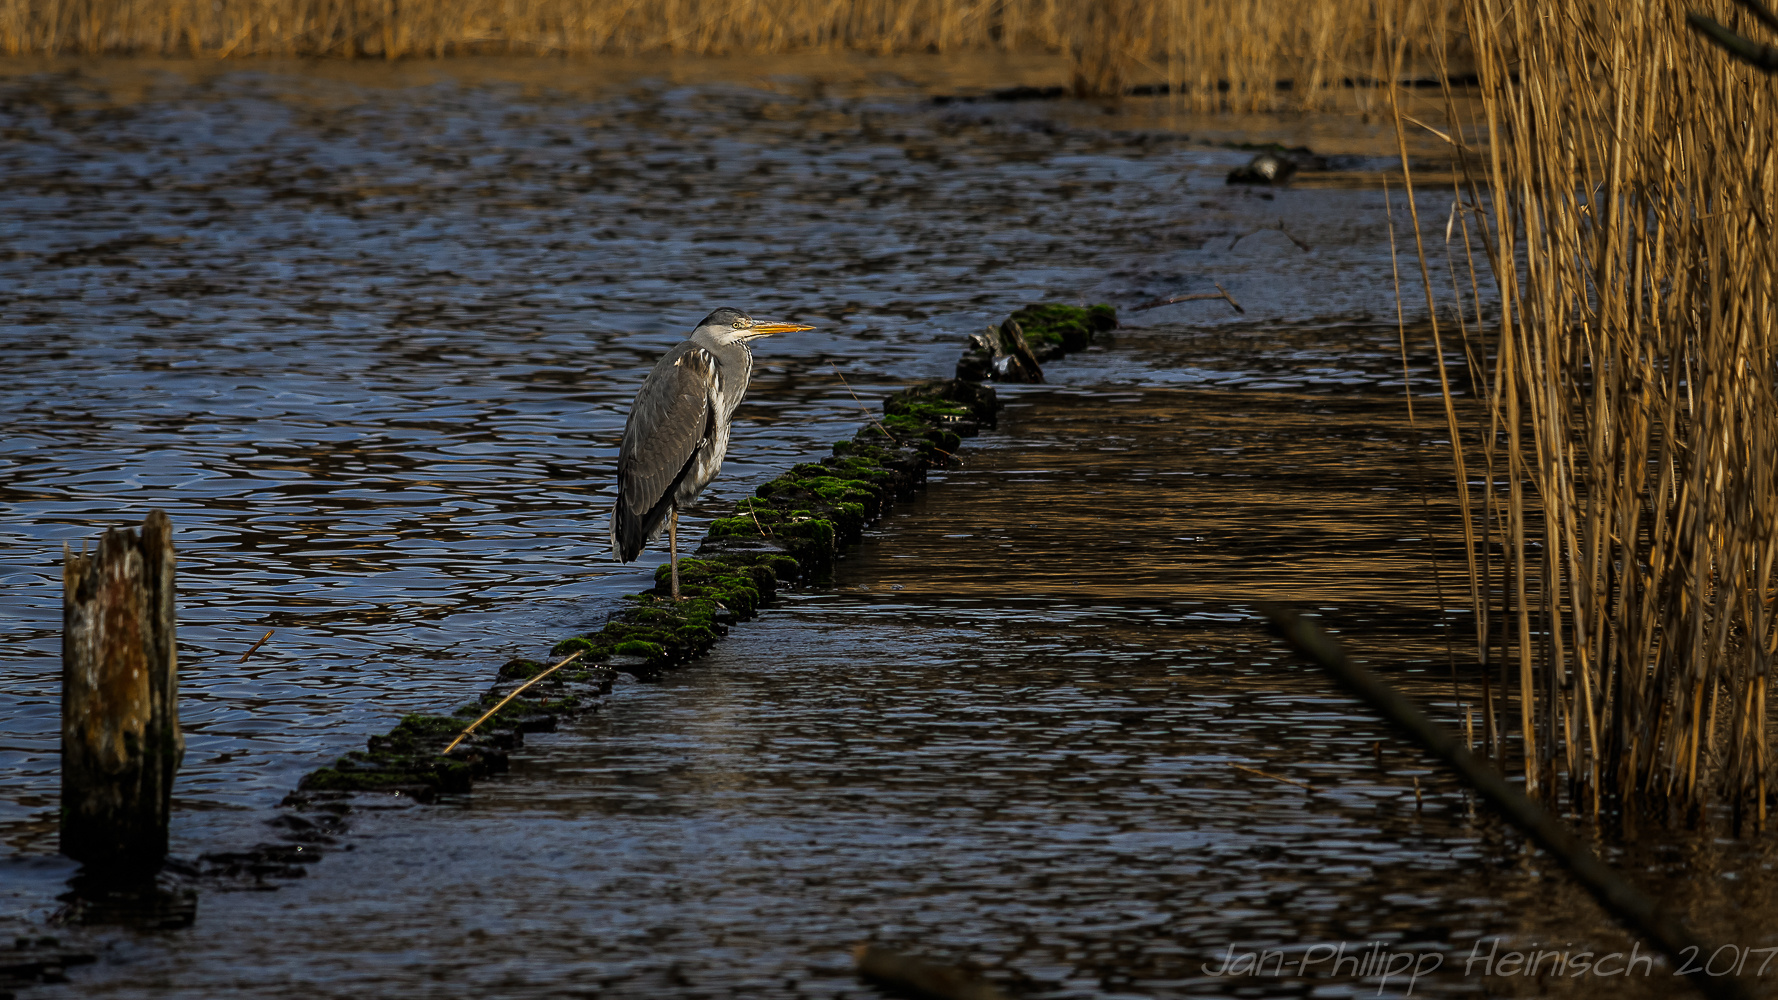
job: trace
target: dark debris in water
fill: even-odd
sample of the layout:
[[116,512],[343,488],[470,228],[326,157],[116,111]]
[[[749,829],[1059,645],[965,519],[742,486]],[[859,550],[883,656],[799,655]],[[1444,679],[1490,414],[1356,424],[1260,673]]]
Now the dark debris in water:
[[1277,185],[1287,183],[1298,171],[1298,163],[1293,159],[1269,152],[1262,152],[1248,164],[1234,169],[1228,174],[1226,183],[1237,184]]
[[58,937],[45,935],[30,935],[15,938],[9,946],[0,945],[0,1000],[11,1000],[15,990],[39,984],[58,984],[67,982],[66,968],[97,962],[97,956],[89,950],[66,946]]
[[1070,89],[1060,86],[1037,87],[1022,85],[992,91],[985,95],[934,95],[931,100],[934,105],[945,106],[957,103],[998,102],[1015,102],[1041,100],[1060,100],[1070,95]]
[[999,326],[969,337],[968,346],[957,364],[956,377],[963,380],[1026,383],[1043,383],[1042,364],[1088,348],[1096,334],[1118,328],[1116,310],[1105,303],[1084,308],[1054,302],[1021,307]]
[[941,1000],[1004,1000],[1005,995],[982,977],[978,970],[937,963],[876,945],[861,943],[854,950],[855,968],[860,978],[874,984],[893,995],[903,995]]

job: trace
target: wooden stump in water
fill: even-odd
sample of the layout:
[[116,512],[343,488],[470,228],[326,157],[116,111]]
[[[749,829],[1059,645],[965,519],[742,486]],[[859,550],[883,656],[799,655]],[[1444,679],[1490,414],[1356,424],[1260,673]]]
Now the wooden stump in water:
[[166,856],[172,783],[185,749],[177,712],[177,663],[175,641],[174,556],[169,518],[157,509],[145,519],[140,534],[126,529],[108,529],[92,556],[65,551],[62,723],[62,798],[60,844],[62,853],[94,868],[139,871],[157,869]]

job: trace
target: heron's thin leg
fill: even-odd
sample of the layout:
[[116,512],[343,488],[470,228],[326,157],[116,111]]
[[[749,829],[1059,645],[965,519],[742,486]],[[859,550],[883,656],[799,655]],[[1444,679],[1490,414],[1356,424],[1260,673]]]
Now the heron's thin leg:
[[669,519],[670,555],[671,575],[671,598],[676,601],[680,600],[679,578],[677,568],[677,508],[670,510]]

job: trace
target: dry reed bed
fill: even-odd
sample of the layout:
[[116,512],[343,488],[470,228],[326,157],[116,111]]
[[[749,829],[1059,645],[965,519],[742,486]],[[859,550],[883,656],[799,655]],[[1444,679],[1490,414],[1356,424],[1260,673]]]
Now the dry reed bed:
[[[1599,816],[1635,802],[1688,815],[1715,797],[1763,826],[1768,786],[1767,689],[1777,638],[1771,604],[1777,547],[1778,342],[1774,342],[1774,140],[1778,132],[1770,81],[1688,35],[1681,0],[1609,6],[1582,0],[1470,0],[1465,10],[1480,75],[1482,151],[1464,150],[1468,181],[1452,193],[1462,203],[1445,256],[1432,247],[1420,253],[1428,295],[1460,302],[1457,336],[1480,356],[1487,421],[1453,436],[1471,549],[1480,657],[1500,671],[1483,699],[1487,744],[1505,762],[1509,734],[1520,737],[1527,784],[1549,796],[1566,786],[1574,806]],[[1468,270],[1472,254],[1487,258],[1502,290],[1498,316],[1477,315]],[[1713,0],[1705,10],[1746,31],[1725,0]]]
[[[319,56],[395,58],[473,53],[590,55],[662,52],[706,54],[842,50],[873,52],[1043,51],[1072,53],[1077,90],[1083,94],[1117,93],[1134,80],[1167,84],[1195,110],[1279,110],[1329,106],[1344,102],[1349,85],[1385,79],[1389,39],[1406,23],[1417,38],[1434,36],[1413,26],[1426,0],[1383,0],[1359,5],[1329,0],[737,0],[281,0],[0,0],[0,50],[12,54],[145,54],[200,57]],[[1452,26],[1443,37],[1460,39],[1460,14],[1454,0],[1438,0],[1436,16]],[[1413,65],[1430,65],[1435,54],[1415,48]]]

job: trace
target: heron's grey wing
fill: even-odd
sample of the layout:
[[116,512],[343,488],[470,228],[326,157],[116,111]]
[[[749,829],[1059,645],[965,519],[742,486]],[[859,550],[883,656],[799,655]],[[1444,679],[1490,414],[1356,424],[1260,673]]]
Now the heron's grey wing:
[[667,354],[646,377],[634,401],[622,441],[618,469],[620,506],[632,517],[643,518],[659,505],[705,438],[712,415],[711,399],[721,377],[718,362],[708,351],[688,344]]

